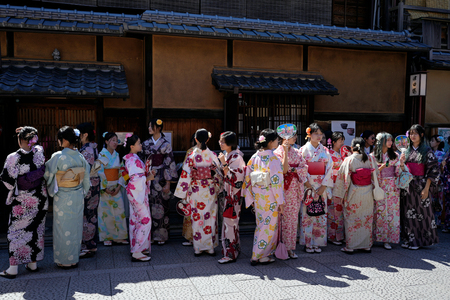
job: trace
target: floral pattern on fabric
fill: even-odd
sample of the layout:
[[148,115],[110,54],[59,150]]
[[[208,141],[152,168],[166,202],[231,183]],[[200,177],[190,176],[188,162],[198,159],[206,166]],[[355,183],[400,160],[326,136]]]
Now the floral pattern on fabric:
[[[333,195],[327,199],[327,211],[328,209],[327,218],[327,223],[328,239],[332,241],[340,241],[344,240],[344,222],[343,207],[342,198],[336,197]],[[339,169],[343,161],[343,159],[340,153],[330,149],[329,152],[333,163],[332,172],[332,177],[333,183],[335,183]]]

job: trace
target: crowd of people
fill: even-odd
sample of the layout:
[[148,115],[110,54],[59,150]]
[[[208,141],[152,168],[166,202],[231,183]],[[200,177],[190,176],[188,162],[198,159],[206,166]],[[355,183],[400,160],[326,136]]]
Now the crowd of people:
[[149,262],[152,242],[163,246],[169,238],[169,201],[172,197],[169,184],[178,183],[174,194],[184,216],[183,235],[187,240],[183,245],[193,247],[194,255],[215,255],[215,249],[221,241],[222,251],[221,264],[235,262],[240,253],[239,220],[243,203],[254,212],[256,222],[251,261],[252,265],[275,262],[273,255],[280,259],[296,259],[297,241],[309,253],[321,253],[328,242],[343,246],[340,250],[350,255],[356,251],[370,252],[374,242],[381,242],[388,251],[395,243],[412,250],[438,243],[437,226],[446,234],[450,229],[450,156],[444,152],[443,136],[434,135],[427,141],[423,127],[414,124],[408,131],[409,145],[403,152],[396,149],[393,136],[386,132],[374,133],[368,130],[351,141],[351,147],[344,146],[345,138],[342,132],[325,132],[315,122],[306,129],[307,141],[301,148],[297,144],[297,127],[292,124],[283,124],[275,130],[267,129],[261,131],[255,144],[256,151],[246,165],[234,132],[228,131],[221,134],[219,144],[222,152],[218,156],[206,146],[212,135],[205,129],[198,129],[193,137],[193,147],[188,150],[179,175],[170,144],[163,134],[163,120],[153,119],[149,124],[150,138],[143,142],[136,135],[127,134],[123,143],[125,155],[121,158],[116,149],[120,143],[115,132],[103,132],[103,149],[98,153],[93,125],[89,123],[79,124],[76,129],[66,126],[58,130],[57,140],[61,149],[45,162],[43,147],[38,145],[38,131],[30,125],[16,129],[19,149],[7,156],[0,178],[9,191],[6,202],[11,208],[7,237],[9,249],[9,268],[0,273],[5,278],[15,278],[22,263],[29,272],[38,272],[37,261],[43,260],[45,223],[49,196],[53,197],[53,245],[54,261],[59,268],[68,269],[77,267],[79,259],[95,256],[99,242],[106,246],[129,244],[132,262]]

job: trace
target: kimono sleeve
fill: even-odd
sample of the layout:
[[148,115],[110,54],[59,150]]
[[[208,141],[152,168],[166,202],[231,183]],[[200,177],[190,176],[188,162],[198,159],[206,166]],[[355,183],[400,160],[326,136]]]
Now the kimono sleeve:
[[299,157],[300,161],[298,167],[296,167],[296,173],[297,173],[299,177],[299,181],[301,185],[307,182],[308,180],[308,166],[306,161],[303,157],[299,149],[295,149],[295,150]]
[[283,166],[280,160],[277,156],[273,155],[270,159],[269,167],[270,171],[271,189],[271,190],[276,201],[278,205],[282,205],[285,203],[284,192],[284,183]]
[[46,170],[44,174],[44,179],[46,180],[48,193],[53,198],[58,191],[58,187],[57,183],[56,178],[55,176],[58,170],[58,164],[61,153],[62,152],[57,152],[52,155],[52,157],[46,162],[45,166]]
[[165,141],[164,145],[161,149],[164,155],[164,162],[163,160],[164,167],[164,179],[167,181],[175,181],[178,177],[175,160],[173,154],[172,148],[169,142]]
[[238,189],[242,188],[243,182],[245,176],[244,172],[245,164],[242,157],[238,154],[234,154],[231,158],[228,163],[228,170],[227,174],[224,178],[224,181],[233,187]]
[[105,190],[107,187],[107,181],[106,176],[104,172],[105,166],[107,166],[109,162],[109,158],[102,152],[100,152],[99,155],[98,160],[102,163],[101,168],[98,172],[98,173],[100,180],[100,188],[101,190]]
[[82,154],[80,152],[80,159],[82,160],[82,164],[84,165],[85,172],[84,170],[84,176],[82,184],[83,186],[84,195],[87,195],[91,185],[90,182],[90,169],[91,169],[90,165],[86,160]]
[[429,150],[426,155],[425,164],[425,176],[426,178],[431,180],[433,186],[437,186],[440,176],[440,167],[438,161],[438,160],[434,154],[431,150]]
[[255,196],[252,190],[251,180],[250,173],[254,170],[253,161],[253,156],[249,161],[245,170],[244,182],[242,187],[243,193],[244,198],[245,196],[245,203],[247,208],[253,204],[255,200]]
[[185,160],[183,164],[183,168],[175,191],[174,195],[179,198],[184,199],[187,197],[187,193],[189,189],[191,181],[191,166],[193,166],[192,155],[189,155]]
[[349,166],[351,161],[351,157],[347,157],[341,165],[339,169],[332,193],[334,197],[344,198],[347,191],[350,185],[349,180]]
[[332,177],[333,171],[333,162],[331,157],[328,151],[324,151],[324,156],[325,154],[327,158],[326,171],[324,178],[322,182],[322,185],[332,188],[334,185]]
[[13,198],[11,198],[17,187],[17,181],[19,170],[18,166],[19,156],[18,152],[15,152],[8,155],[5,162],[4,167],[0,175],[0,179],[4,184],[9,191],[6,202],[7,205],[11,204]]

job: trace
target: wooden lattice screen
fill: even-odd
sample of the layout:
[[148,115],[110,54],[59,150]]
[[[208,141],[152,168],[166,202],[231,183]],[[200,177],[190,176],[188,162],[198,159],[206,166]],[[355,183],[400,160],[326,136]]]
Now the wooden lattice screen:
[[62,126],[67,125],[74,128],[79,124],[85,122],[91,122],[96,129],[97,125],[97,120],[96,107],[87,105],[81,106],[64,106],[29,104],[24,105],[19,105],[18,110],[18,116],[17,120],[19,126],[29,125],[35,127],[39,133],[39,144],[43,146],[45,151],[45,155],[47,159],[51,157],[52,153],[60,150],[57,141],[57,132]]

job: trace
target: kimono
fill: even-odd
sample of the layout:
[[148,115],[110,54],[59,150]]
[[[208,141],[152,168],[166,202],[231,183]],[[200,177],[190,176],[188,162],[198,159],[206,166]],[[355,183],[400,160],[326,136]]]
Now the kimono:
[[[437,227],[441,225],[441,218],[443,207],[443,200],[444,196],[443,185],[444,180],[442,175],[441,177],[440,175],[439,180],[435,194],[430,195],[436,223]],[[445,152],[443,151],[436,150],[434,153],[436,158],[438,161],[439,170],[441,165],[443,160],[444,160]]]
[[8,247],[9,251],[9,261],[10,265],[15,265],[38,261],[44,259],[44,243],[45,221],[48,206],[47,191],[43,177],[45,170],[45,158],[42,146],[34,145],[29,152],[21,149],[8,155],[6,159],[0,179],[9,191],[6,204],[11,206],[7,236]]
[[[256,261],[273,254],[276,249],[278,242],[278,224],[279,206],[285,204],[283,167],[278,157],[274,154],[272,150],[265,150],[263,151],[258,151],[252,156],[247,165],[243,187],[246,207],[253,205],[255,212],[256,226],[254,236],[252,254],[251,260]],[[250,174],[254,171],[269,173],[270,181],[270,185],[266,187],[252,184]]]
[[217,213],[218,209],[217,196],[221,183],[221,174],[217,167],[220,163],[215,153],[208,149],[202,150],[196,147],[183,163],[183,169],[175,192],[175,196],[182,199],[187,199],[191,206],[191,215],[193,235],[193,245],[195,253],[199,253],[203,251],[213,251],[218,244],[217,229]]
[[[304,191],[304,183],[308,180],[307,165],[299,149],[291,147],[288,153],[288,159],[289,169],[288,173],[284,174],[284,182],[285,202],[284,215],[282,215],[282,223],[281,227],[282,235],[282,240],[285,245],[287,250],[295,250],[298,226],[299,222],[298,221],[300,209]],[[285,154],[283,146],[280,145],[274,152],[274,153],[282,162]]]
[[[399,243],[400,239],[400,189],[396,182],[401,173],[399,158],[397,153],[395,160],[390,160],[387,153],[384,153],[382,159],[383,159],[382,163],[378,163],[378,168],[389,160],[389,165],[380,172],[376,169],[379,180],[379,186],[385,191],[385,196],[383,200],[374,200],[374,230],[373,232],[375,241],[386,243]],[[375,157],[371,153],[371,158],[376,161]]]
[[[439,180],[439,167],[438,162],[432,150],[428,148],[423,162],[424,168],[424,175],[416,175],[412,168],[409,168],[414,178],[409,185],[409,193],[403,190],[401,192],[401,214],[402,238],[409,246],[414,247],[429,246],[438,243],[437,227],[434,216],[430,197],[424,200],[421,199],[421,193],[425,186],[428,179],[432,181],[429,191],[429,197],[435,191]],[[406,161],[406,164],[413,163],[421,163],[419,151],[411,147],[409,156]]]
[[345,159],[338,172],[333,192],[333,196],[343,199],[344,213],[344,221],[346,248],[351,249],[364,249],[372,247],[373,243],[373,215],[374,209],[373,186],[373,172],[371,172],[368,185],[358,185],[353,182],[352,173],[361,168],[373,170],[375,163],[372,157],[368,155],[368,161],[362,162],[362,155],[355,153]]
[[[53,244],[54,262],[58,264],[70,265],[78,263],[83,231],[83,221],[84,199],[90,188],[90,166],[81,153],[76,150],[65,148],[61,151],[55,152],[47,163],[44,177],[47,182],[48,194],[53,197]],[[78,176],[67,185],[58,179],[59,172],[67,172],[75,168],[83,168],[84,172]]]
[[445,217],[443,224],[443,230],[450,230],[450,155],[446,155],[448,156],[445,159],[446,163],[443,169],[442,176],[444,197]]
[[103,148],[99,155],[99,159],[104,164],[99,172],[99,176],[101,180],[100,187],[100,200],[98,208],[98,217],[99,239],[101,241],[108,241],[124,239],[128,238],[126,222],[125,208],[124,204],[123,195],[120,190],[115,196],[106,193],[106,189],[113,190],[119,185],[120,174],[119,176],[120,161],[118,153],[115,150],[112,155],[106,148]]
[[148,196],[149,188],[146,179],[145,165],[136,154],[131,153],[124,156],[124,168],[129,177],[129,181],[127,183],[121,176],[121,184],[126,187],[127,196],[130,204],[130,218],[129,222],[130,240],[131,245],[130,248],[131,253],[137,253],[146,250],[150,252],[151,246],[151,242],[150,244],[152,222],[150,213]]
[[[327,223],[328,239],[332,241],[340,241],[344,240],[344,226],[343,207],[342,198],[336,197],[330,194],[327,200]],[[332,168],[332,176],[330,176],[335,184],[339,169],[344,160],[339,152],[337,152],[330,148],[329,153],[331,157],[333,165]]]
[[[182,235],[184,238],[190,242],[192,242],[193,238],[192,225],[191,217],[189,216],[184,216],[183,221]],[[190,155],[195,148],[196,147],[191,147],[187,152],[184,159],[183,163],[184,165],[184,163],[189,155]]]
[[166,193],[162,191],[167,182],[176,180],[178,176],[175,162],[170,144],[162,134],[161,137],[155,142],[152,137],[142,143],[142,152],[139,154],[141,159],[148,164],[149,160],[151,160],[151,170],[156,170],[155,179],[150,182],[150,189],[149,200],[153,223],[152,228],[152,239],[155,241],[164,242],[168,240],[169,234],[169,205],[171,193],[170,192]]
[[[97,248],[96,241],[98,238],[98,228],[97,224],[98,215],[97,210],[99,202],[100,194],[100,179],[97,172],[90,175],[90,182],[91,186],[85,198],[84,205],[83,230],[82,243],[81,249],[83,250],[87,249],[88,250]],[[86,143],[81,147],[80,152],[84,157],[89,164],[92,172],[94,164],[98,157],[97,144],[92,142],[90,143]]]
[[[310,175],[308,172],[308,182],[317,190],[322,185],[327,187],[321,198],[327,203],[327,199],[331,197],[331,188],[333,187],[332,172],[333,163],[327,149],[320,142],[317,148],[314,148],[309,141],[308,143],[301,147],[300,152],[307,163],[314,162],[323,162],[325,165],[325,175]],[[309,216],[307,213],[307,207],[303,203],[302,207],[301,218],[300,245],[304,245],[308,248],[323,246],[327,246],[327,209],[324,215],[318,216]]]
[[226,176],[224,176],[223,183],[223,201],[224,199],[223,208],[223,213],[222,232],[221,236],[222,240],[222,252],[223,256],[235,260],[239,254],[241,249],[239,234],[239,224],[241,209],[241,190],[244,178],[245,163],[243,159],[243,153],[238,150],[234,150],[226,154],[226,162],[228,165],[228,171]]

